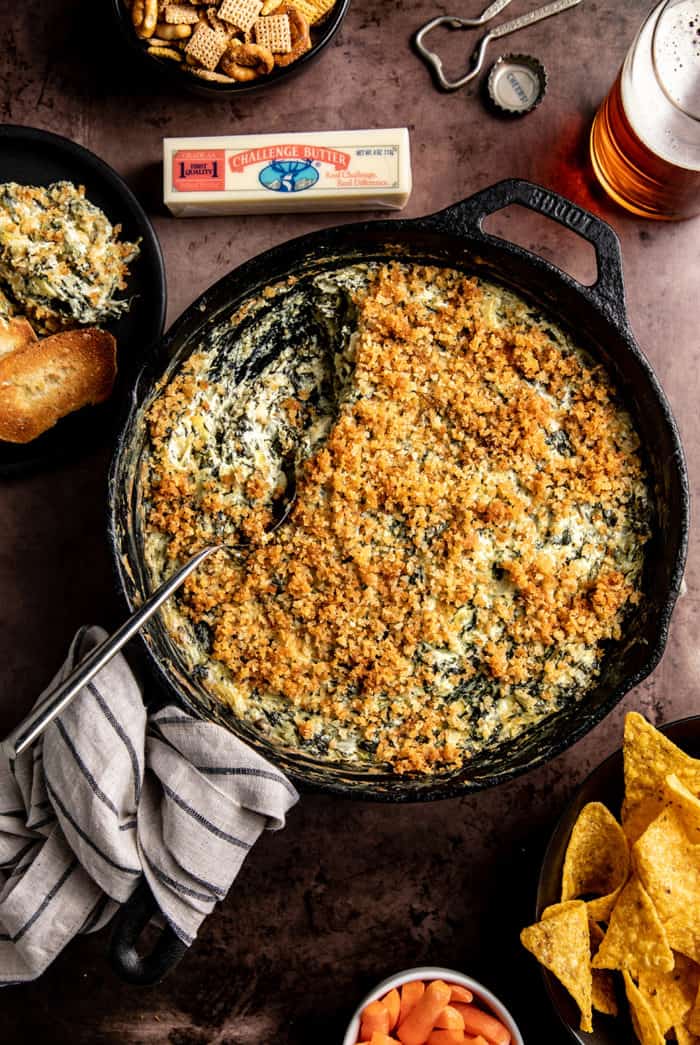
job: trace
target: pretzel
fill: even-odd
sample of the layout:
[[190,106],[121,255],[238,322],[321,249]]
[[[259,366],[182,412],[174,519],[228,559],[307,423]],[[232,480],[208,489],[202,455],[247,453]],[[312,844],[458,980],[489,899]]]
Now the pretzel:
[[287,54],[276,55],[276,64],[283,67],[289,65],[295,61],[303,54],[311,48],[311,40],[308,23],[304,17],[293,4],[284,3],[276,9],[275,16],[288,14],[291,39],[291,50]]
[[153,38],[152,37],[147,49],[147,53],[156,57],[165,58],[179,62],[182,62],[182,56],[180,52],[168,46],[153,46],[151,42]]
[[160,39],[168,42],[181,39],[186,39],[190,37],[192,33],[192,24],[168,24],[160,22],[156,26],[155,35]]
[[155,30],[158,16],[158,0],[134,0],[131,9],[131,18],[136,32],[139,37],[146,40],[152,36]]
[[144,0],[133,0],[131,7],[131,19],[135,29],[138,30],[143,21],[145,11],[144,10]]
[[235,30],[234,26],[220,19],[217,13],[217,8],[213,6],[209,6],[203,11],[200,9],[199,17],[205,19],[209,25],[215,32],[223,34],[228,38],[234,34]]
[[155,30],[158,18],[158,0],[144,0],[143,6],[144,13],[140,28],[137,29],[138,35],[147,38],[152,36]]
[[194,75],[202,79],[207,81],[231,84],[236,82],[232,78],[223,74],[217,72],[199,68],[193,68],[189,71]]
[[238,82],[247,82],[270,73],[274,67],[275,61],[274,57],[268,49],[252,43],[244,44],[237,44],[234,40],[234,45],[229,47],[220,62],[223,72]]

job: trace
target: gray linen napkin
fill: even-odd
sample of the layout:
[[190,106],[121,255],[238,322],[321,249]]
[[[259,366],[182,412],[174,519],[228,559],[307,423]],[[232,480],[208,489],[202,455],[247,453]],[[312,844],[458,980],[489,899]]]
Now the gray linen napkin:
[[[299,796],[285,776],[221,726],[199,720],[177,707],[165,707],[148,717],[138,682],[124,658],[118,654],[47,729],[42,740],[12,763],[0,754],[0,984],[19,983],[36,978],[76,934],[99,930],[130,895],[144,874],[165,919],[183,942],[190,945],[207,913],[226,895],[250,848],[264,829],[279,830]],[[53,687],[106,635],[95,627],[79,631]]]

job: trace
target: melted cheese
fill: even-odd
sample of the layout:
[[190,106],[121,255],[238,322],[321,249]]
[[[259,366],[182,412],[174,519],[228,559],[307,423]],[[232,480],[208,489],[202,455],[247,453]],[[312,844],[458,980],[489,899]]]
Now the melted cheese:
[[[399,772],[446,770],[585,695],[596,678],[605,641],[619,639],[625,618],[639,601],[644,544],[649,534],[651,505],[634,429],[605,373],[560,330],[504,289],[448,270],[398,265],[343,267],[271,292],[246,312],[218,325],[150,409],[151,446],[146,464],[144,519],[146,552],[155,583],[170,573],[175,563],[207,542],[252,539],[253,549],[246,558],[215,555],[167,609],[166,621],[202,686],[270,738],[332,760],[390,766]],[[273,499],[284,487],[284,463],[291,453],[297,461],[298,502],[290,523],[271,538],[262,536]]]
[[44,188],[8,183],[0,185],[0,314],[24,313],[41,329],[53,330],[80,324],[97,324],[117,318],[129,308],[129,302],[115,297],[124,288],[128,263],[138,255],[138,245],[119,242],[119,227],[112,226],[103,212],[85,197],[84,190],[65,181]]

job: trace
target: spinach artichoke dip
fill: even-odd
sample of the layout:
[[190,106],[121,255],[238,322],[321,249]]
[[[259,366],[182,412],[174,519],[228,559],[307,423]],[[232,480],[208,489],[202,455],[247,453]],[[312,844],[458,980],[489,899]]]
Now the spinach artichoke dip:
[[[219,325],[161,388],[148,409],[149,440],[141,475],[141,510],[146,559],[154,585],[204,544],[251,542],[247,553],[217,552],[202,565],[167,606],[164,619],[188,666],[205,690],[274,743],[348,765],[421,773],[450,772],[487,747],[511,737],[585,693],[597,675],[606,642],[619,639],[626,616],[641,599],[641,575],[652,510],[637,434],[604,369],[527,303],[502,288],[449,269],[398,263],[347,266],[279,286]],[[290,458],[295,463],[297,496],[290,519],[275,534],[266,534],[275,501],[284,491]]]
[[119,241],[120,227],[112,225],[102,211],[85,197],[84,189],[69,182],[57,182],[47,187],[27,186],[11,182],[0,185],[0,318],[24,314],[40,332],[53,332],[81,325],[99,324],[117,318],[129,308],[129,301],[116,298],[117,292],[125,288],[128,265],[139,253],[138,244]]

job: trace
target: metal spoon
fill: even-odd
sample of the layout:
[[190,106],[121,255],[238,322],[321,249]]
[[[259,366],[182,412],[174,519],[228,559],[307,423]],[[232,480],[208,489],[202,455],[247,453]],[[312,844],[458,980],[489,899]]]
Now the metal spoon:
[[439,16],[426,23],[418,32],[415,37],[416,48],[427,64],[431,66],[442,89],[449,91],[458,89],[474,79],[481,71],[487,46],[492,41],[578,5],[582,0],[556,0],[519,17],[501,24],[486,33],[479,41],[472,55],[471,68],[466,74],[457,80],[451,81],[445,77],[440,56],[426,47],[424,41],[427,34],[439,25],[447,25],[452,28],[471,28],[483,24],[505,7],[506,3],[498,1],[487,8],[478,19],[463,19],[451,16]]
[[[194,555],[167,580],[157,588],[131,616],[114,633],[93,649],[61,683],[50,692],[1,743],[2,750],[11,759],[16,758],[35,742],[54,718],[64,710],[77,694],[116,654],[127,643],[197,567],[216,551],[223,550],[231,552],[244,551],[247,545],[228,546],[224,544],[210,545]],[[265,533],[272,534],[288,520],[296,498],[296,470],[284,461],[283,466],[287,480],[285,492],[272,506],[274,521]]]

